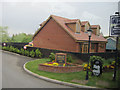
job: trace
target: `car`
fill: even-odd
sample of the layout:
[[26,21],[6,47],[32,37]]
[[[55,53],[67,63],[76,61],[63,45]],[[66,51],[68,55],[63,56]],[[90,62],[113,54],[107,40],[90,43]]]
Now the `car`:
[[33,41],[32,42],[28,42],[30,43],[26,45],[25,44],[24,49],[27,49],[27,47],[33,47]]

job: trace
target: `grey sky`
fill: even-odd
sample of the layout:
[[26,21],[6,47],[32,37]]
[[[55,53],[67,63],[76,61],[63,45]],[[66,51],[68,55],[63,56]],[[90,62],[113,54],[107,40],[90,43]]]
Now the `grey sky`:
[[38,27],[39,29],[39,24],[41,23],[48,18],[51,14],[60,16],[72,19],[76,18],[81,20],[82,21],[89,21],[91,25],[96,24],[101,26],[101,31],[102,31],[104,35],[108,35],[109,27],[109,19],[110,15],[114,14],[115,11],[118,11],[118,2],[2,2],[2,23],[0,23],[1,24],[4,26],[8,26],[9,27],[8,31],[10,35],[23,32],[28,33],[35,33]]

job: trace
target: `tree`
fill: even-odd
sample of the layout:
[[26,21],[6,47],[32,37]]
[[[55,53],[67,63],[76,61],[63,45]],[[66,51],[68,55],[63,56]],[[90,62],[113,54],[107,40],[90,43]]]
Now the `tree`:
[[31,42],[32,41],[32,37],[33,35],[32,34],[28,34],[28,35],[25,33],[18,33],[20,34],[13,35],[11,39],[13,43],[14,42],[25,42],[26,43],[27,42]]
[[34,35],[31,34],[27,34],[29,35],[25,35],[27,36],[23,38],[22,42],[31,42],[32,40],[32,36]]
[[9,42],[10,40],[10,38],[8,32],[7,33],[8,26],[2,27],[1,25],[0,27],[0,43],[1,41],[4,42]]

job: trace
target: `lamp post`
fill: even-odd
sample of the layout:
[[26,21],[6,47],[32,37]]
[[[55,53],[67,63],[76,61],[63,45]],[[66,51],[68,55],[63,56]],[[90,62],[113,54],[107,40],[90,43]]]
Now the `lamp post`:
[[88,62],[88,66],[86,72],[87,70],[86,75],[86,80],[90,79],[89,78],[88,73],[89,61],[90,57],[89,53],[90,47],[90,42],[92,31],[90,28],[89,30],[87,30],[89,38],[88,45],[88,53],[89,57]]

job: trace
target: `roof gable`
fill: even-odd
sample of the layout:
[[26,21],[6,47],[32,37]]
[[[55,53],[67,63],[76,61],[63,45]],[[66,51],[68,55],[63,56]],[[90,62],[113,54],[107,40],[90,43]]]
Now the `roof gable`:
[[108,37],[107,40],[111,39],[112,40],[116,42],[116,39],[112,38],[113,37]]
[[[47,23],[51,18],[54,19],[57,24],[59,24],[59,26],[63,28],[73,39],[76,39],[74,40],[79,42],[80,41],[88,41],[89,39],[88,38],[88,34],[84,32],[80,31],[80,32],[81,33],[77,34],[70,29],[66,24],[67,23],[72,23],[79,22],[81,26],[82,24],[79,19],[69,19],[58,16],[52,15],[49,16],[49,17],[44,23],[35,33],[33,37],[34,40],[34,38],[40,31]],[[97,36],[94,34],[92,34],[91,39],[91,41],[98,41],[107,42],[107,41],[104,37],[100,35],[101,36]]]
[[90,26],[90,25],[89,21],[83,21],[81,22],[83,27],[84,26],[87,24]]

